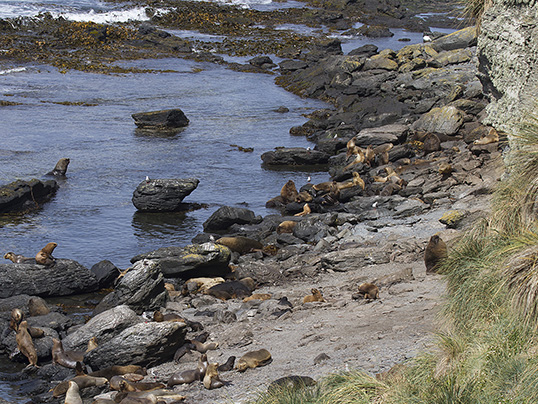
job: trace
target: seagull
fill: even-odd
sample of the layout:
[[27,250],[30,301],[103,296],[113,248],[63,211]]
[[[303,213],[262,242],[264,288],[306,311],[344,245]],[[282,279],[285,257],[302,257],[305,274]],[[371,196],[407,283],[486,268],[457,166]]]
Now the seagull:
[[215,241],[215,237],[212,235],[210,235],[209,240],[210,238],[210,242],[214,243]]
[[432,38],[428,35],[424,34],[423,37],[423,42],[431,42],[432,40]]
[[306,150],[309,151],[311,150],[311,147],[307,147]]
[[307,181],[307,183],[310,183],[311,182],[311,178],[312,177],[308,176]]
[[149,175],[148,177],[147,175],[145,179],[146,183],[149,183],[150,181]]
[[375,201],[372,205],[373,208],[376,208],[378,204],[377,200],[376,203]]

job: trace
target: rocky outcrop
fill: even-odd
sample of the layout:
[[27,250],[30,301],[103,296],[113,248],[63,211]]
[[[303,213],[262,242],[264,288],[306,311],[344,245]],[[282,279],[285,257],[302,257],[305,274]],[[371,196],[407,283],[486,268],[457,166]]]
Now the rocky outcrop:
[[43,181],[36,179],[26,181],[22,180],[18,180],[7,185],[0,187],[0,213],[5,213],[27,211],[40,208],[41,204],[48,201],[56,192],[59,187],[55,180]]
[[306,148],[288,148],[278,147],[273,151],[269,151],[262,154],[261,158],[264,164],[268,166],[287,166],[310,165],[322,165],[327,164],[329,157],[327,153],[321,151],[313,150]]
[[196,189],[200,181],[195,178],[189,178],[187,179],[150,179],[142,181],[137,187],[133,194],[132,201],[134,205],[139,211],[152,212],[172,212],[186,209],[182,203],[183,199]]
[[231,226],[235,224],[253,224],[261,222],[262,218],[259,216],[255,216],[254,212],[248,209],[228,206],[223,206],[213,213],[203,224],[204,231],[208,232],[215,231],[220,231],[228,229]]
[[99,283],[95,275],[89,270],[77,262],[72,260],[64,259],[57,259],[54,265],[50,267],[36,264],[17,264],[13,263],[5,264],[0,264],[0,274],[2,278],[2,282],[0,286],[0,297],[4,298],[21,294],[27,294],[44,297],[66,296],[83,293],[87,293],[98,290]]
[[512,133],[517,131],[521,122],[527,120],[528,113],[536,109],[536,100],[538,96],[538,62],[535,56],[538,52],[538,27],[535,22],[538,17],[538,9],[534,1],[520,1],[516,3],[505,0],[494,1],[483,15],[478,43],[479,76],[490,102],[487,108],[487,122],[499,129]]
[[156,130],[163,129],[169,129],[185,127],[189,124],[189,121],[181,109],[171,109],[169,110],[164,110],[138,113],[132,114],[132,117],[139,128]]

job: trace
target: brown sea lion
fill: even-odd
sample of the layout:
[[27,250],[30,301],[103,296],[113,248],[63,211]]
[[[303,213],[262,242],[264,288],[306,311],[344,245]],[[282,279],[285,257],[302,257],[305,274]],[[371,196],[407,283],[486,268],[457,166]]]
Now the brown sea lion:
[[313,200],[313,196],[308,192],[304,190],[304,191],[299,192],[298,196],[295,201],[295,202],[300,203],[306,202],[310,202]]
[[288,233],[293,233],[293,230],[297,223],[296,221],[287,220],[282,222],[278,225],[276,230],[277,234]]
[[153,313],[153,320],[156,322],[179,322],[186,323],[186,320],[182,317],[176,313],[168,313],[164,314],[160,311],[158,310]]
[[355,137],[353,137],[347,142],[346,147],[347,150],[346,157],[348,157],[351,155],[356,154],[357,148],[357,146],[355,142]]
[[183,286],[182,291],[182,295],[186,296],[190,294],[203,293],[208,289],[215,285],[225,282],[224,278],[220,277],[211,278],[209,277],[200,277],[196,278],[191,278],[187,280]]
[[227,247],[231,250],[242,254],[248,253],[254,250],[259,250],[263,248],[263,245],[258,241],[247,237],[239,236],[233,237],[223,237],[216,240],[216,243]]
[[46,315],[50,313],[50,310],[45,300],[40,297],[31,297],[28,301],[28,307],[29,315],[30,317]]
[[320,290],[314,288],[312,289],[311,290],[312,295],[308,295],[303,298],[303,303],[314,302],[325,302],[325,299],[324,299]]
[[344,167],[344,171],[346,171],[354,166],[358,164],[360,164],[366,161],[366,158],[364,153],[361,148],[356,148],[358,149],[356,153],[352,153],[356,156],[353,158],[351,162]]
[[364,153],[365,157],[365,163],[371,166],[375,158],[375,154],[371,145],[369,145],[365,151]]
[[253,300],[267,300],[271,299],[272,295],[267,293],[256,293],[258,294],[253,294],[250,296],[243,299],[243,302],[247,302]]
[[67,368],[76,369],[77,362],[83,362],[84,358],[84,351],[65,350],[61,341],[55,338],[52,338],[53,342],[52,353],[52,363],[62,366]]
[[106,385],[109,381],[103,377],[97,377],[86,375],[78,375],[68,381],[63,381],[54,387],[52,391],[53,397],[58,397],[66,393],[69,387],[69,381],[75,382],[78,386],[79,390],[89,387],[97,386],[97,387]]
[[219,375],[218,368],[218,363],[212,363],[208,365],[207,369],[203,378],[203,384],[205,388],[209,390],[219,388],[224,386],[228,383],[221,380]]
[[243,298],[247,297],[251,295],[256,286],[255,281],[251,278],[244,278],[239,281],[228,281],[214,286],[207,290],[206,293],[222,300],[226,300],[234,298]]
[[147,391],[159,389],[166,387],[163,383],[157,382],[150,382],[134,381],[130,380],[127,376],[123,375],[116,375],[111,378],[109,382],[111,389],[124,392]]
[[207,355],[204,354],[203,353],[199,359],[197,368],[192,370],[188,370],[173,374],[169,379],[167,383],[167,387],[172,387],[178,384],[188,384],[197,381],[202,380],[205,375],[207,368],[209,364],[207,360]]
[[497,131],[493,128],[491,128],[489,132],[486,136],[481,137],[481,138],[474,141],[473,144],[478,145],[484,145],[497,142],[499,141],[499,136]]
[[21,309],[15,308],[11,310],[11,316],[10,320],[9,327],[16,332],[17,332],[19,324],[20,324],[24,317],[24,315]]
[[98,346],[97,339],[98,338],[94,336],[88,341],[87,348],[85,352],[86,353],[87,353],[97,348]]
[[447,257],[447,247],[444,241],[437,235],[433,235],[430,239],[428,244],[425,250],[424,256],[424,260],[426,267],[427,272],[435,272],[440,262]]
[[201,353],[205,353],[209,350],[216,350],[219,346],[218,342],[212,342],[204,343],[194,339],[195,340],[191,340],[191,343],[197,351]]
[[311,209],[308,203],[306,203],[303,207],[303,211],[294,215],[294,216],[298,217],[305,216],[311,213]]
[[362,283],[358,288],[358,293],[366,299],[378,299],[379,297],[379,290],[377,286],[371,283]]
[[138,365],[126,365],[122,366],[118,365],[108,367],[89,373],[89,375],[99,377],[104,377],[110,380],[113,376],[118,375],[123,375],[127,374],[132,373],[143,375],[147,374],[146,369]]
[[81,397],[79,392],[79,388],[78,384],[73,381],[69,381],[69,386],[66,392],[66,396],[65,399],[64,404],[83,404],[83,401]]
[[29,361],[29,366],[37,366],[37,362],[38,358],[36,349],[33,343],[32,337],[30,335],[27,328],[28,328],[27,322],[23,319],[18,326],[16,336],[16,340],[17,346],[19,350]]
[[284,204],[287,204],[292,202],[296,200],[298,193],[295,184],[293,180],[289,180],[282,188],[280,192],[280,197],[281,197]]
[[24,263],[28,264],[35,263],[35,259],[30,257],[25,257],[22,255],[18,255],[12,252],[8,252],[4,255],[4,259],[8,259],[14,263]]
[[235,369],[240,372],[243,372],[249,368],[253,368],[263,366],[269,364],[272,360],[271,354],[268,350],[264,349],[260,349],[260,350],[248,352],[239,359],[235,365]]
[[49,266],[54,264],[55,260],[55,259],[52,255],[53,250],[57,247],[57,243],[51,242],[50,242],[42,249],[36,254],[35,260],[37,264],[39,264]]
[[218,366],[217,370],[220,372],[229,371],[233,369],[236,358],[235,356],[230,356],[225,363],[219,366]]
[[47,173],[47,175],[61,176],[65,176],[70,160],[69,158],[61,158],[57,163],[53,170]]
[[441,162],[439,165],[439,169],[438,170],[440,174],[447,176],[452,173],[453,170],[453,166],[449,163],[445,162]]

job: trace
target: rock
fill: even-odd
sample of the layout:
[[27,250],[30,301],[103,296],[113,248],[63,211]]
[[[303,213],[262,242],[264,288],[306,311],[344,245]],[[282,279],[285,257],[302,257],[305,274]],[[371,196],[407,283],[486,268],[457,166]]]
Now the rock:
[[350,56],[369,57],[374,55],[378,52],[378,47],[372,44],[367,44],[355,49],[354,49],[347,54]]
[[387,28],[387,27],[375,25],[370,26],[364,25],[357,30],[359,34],[371,38],[391,37],[395,35]]
[[140,128],[151,129],[163,129],[180,128],[189,125],[189,121],[181,109],[171,109],[169,110],[164,110],[138,113],[132,114],[132,118],[135,120],[135,124]]
[[74,260],[58,259],[52,267],[36,264],[0,264],[0,274],[2,278],[2,282],[0,286],[0,298],[4,298],[21,294],[29,294],[42,297],[48,297],[65,296],[84,293],[88,293],[99,289],[99,284],[97,279],[92,272]]
[[471,50],[467,49],[456,49],[454,50],[441,52],[433,59],[433,63],[437,65],[436,67],[445,66],[451,64],[456,64],[468,62],[471,60],[472,56]]
[[292,165],[290,166],[303,165],[324,165],[328,163],[329,155],[324,152],[316,150],[310,150],[306,148],[301,148],[297,147],[293,148],[287,148],[279,147],[273,151],[269,151],[262,154],[261,157],[265,165],[273,166]]
[[143,260],[136,262],[120,280],[113,292],[104,297],[94,310],[94,315],[119,305],[125,304],[138,313],[141,313],[146,310],[155,310],[166,303],[166,299],[167,293],[164,287],[164,278],[157,263],[149,260]]
[[186,179],[154,179],[142,181],[135,190],[133,194],[132,201],[135,207],[140,211],[153,212],[171,212],[184,210],[183,199],[196,189],[200,181],[195,178],[188,178]]
[[398,70],[398,63],[386,56],[379,54],[371,57],[366,60],[363,69],[366,70],[380,69],[394,71]]
[[27,180],[18,180],[9,184],[0,187],[0,213],[20,212],[32,210],[40,208],[40,204],[47,202],[56,192],[59,187],[55,180],[42,181],[37,179]]
[[263,69],[271,69],[277,66],[272,60],[270,57],[266,56],[258,56],[253,58],[248,61],[251,65],[259,67]]
[[308,218],[297,223],[293,230],[293,235],[298,238],[306,242],[317,242],[328,235],[328,226],[326,225],[317,218]]
[[468,48],[477,44],[477,30],[476,26],[472,26],[460,30],[450,34],[444,36],[431,42],[431,46],[438,52],[444,51],[448,51],[457,49]]
[[456,134],[462,125],[464,117],[462,112],[453,106],[447,106],[440,108],[434,108],[429,112],[421,116],[411,127],[413,130],[420,131],[430,132],[447,135],[452,135]]
[[148,367],[168,361],[172,359],[176,350],[185,343],[186,325],[180,322],[141,322],[126,329],[106,342],[106,344],[101,344],[85,356],[85,362],[91,366],[98,369],[115,365],[139,365]]
[[279,63],[279,67],[282,75],[286,73],[304,69],[308,67],[308,65],[306,62],[298,60],[285,60]]
[[359,146],[366,147],[369,145],[375,146],[387,143],[400,143],[407,135],[409,126],[397,124],[392,124],[373,128],[369,128],[363,129],[357,134],[355,143]]
[[94,274],[97,279],[100,289],[111,287],[113,285],[114,281],[120,274],[119,269],[111,262],[107,260],[103,260],[96,264],[91,267],[90,271]]
[[215,211],[203,224],[204,232],[221,231],[228,229],[232,224],[253,224],[260,223],[263,219],[259,216],[255,216],[254,212],[248,209],[228,206],[224,206]]
[[124,330],[144,320],[139,316],[127,305],[118,305],[118,306],[102,312],[91,318],[88,322],[66,336],[62,341],[65,349],[80,350],[86,350],[88,341],[93,337],[96,337],[99,345],[104,344]]
[[191,277],[216,276],[226,276],[230,271],[228,265],[231,255],[230,248],[213,243],[205,243],[203,244],[195,244],[184,247],[167,247],[159,249],[155,251],[133,257],[130,261],[139,265],[143,265],[143,260],[148,259],[155,264],[157,269],[167,277],[179,277],[186,279]]

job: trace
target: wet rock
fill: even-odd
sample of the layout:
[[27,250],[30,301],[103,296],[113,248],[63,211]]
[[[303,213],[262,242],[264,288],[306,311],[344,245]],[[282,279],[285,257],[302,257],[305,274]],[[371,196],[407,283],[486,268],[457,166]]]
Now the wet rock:
[[188,125],[189,121],[181,109],[172,109],[168,110],[164,110],[138,113],[132,114],[132,117],[139,128],[150,129],[161,129],[180,128]]
[[139,211],[154,212],[170,212],[184,210],[183,199],[195,190],[199,184],[199,180],[195,178],[190,178],[186,179],[152,179],[143,181],[138,185],[133,194],[132,201],[134,205]]
[[248,61],[251,65],[264,69],[271,69],[277,66],[272,60],[270,57],[266,56],[258,56],[253,58]]
[[280,166],[315,165],[324,165],[328,163],[329,157],[327,153],[317,150],[310,150],[307,148],[285,148],[277,148],[273,151],[269,151],[262,154],[261,158],[264,164],[270,166]]
[[29,294],[42,297],[66,296],[75,294],[86,293],[98,290],[99,286],[98,281],[94,274],[76,261],[64,259],[57,259],[54,265],[50,267],[37,264],[17,264],[13,263],[5,264],[0,264],[0,274],[2,277],[2,282],[0,286],[0,297],[3,298],[23,294]]
[[176,350],[185,343],[186,325],[180,322],[142,322],[125,329],[111,339],[105,344],[101,344],[85,356],[85,360],[90,366],[98,369],[115,365],[134,365],[149,366],[159,364],[172,359]]
[[350,56],[368,57],[372,56],[376,54],[378,50],[378,47],[372,44],[368,44],[352,50],[347,54]]
[[281,62],[280,61],[279,66],[282,75],[283,74],[304,69],[308,67],[308,65],[306,62],[298,60],[285,60]]
[[55,180],[42,181],[37,179],[27,180],[18,180],[9,184],[0,187],[0,213],[21,212],[28,211],[40,208],[40,204],[47,202],[55,194],[59,187]]
[[120,274],[119,269],[111,262],[107,260],[103,260],[96,264],[91,267],[90,271],[94,274],[97,279],[100,289],[105,288],[111,287],[113,285],[114,281]]
[[141,313],[146,310],[155,310],[165,304],[167,294],[164,285],[164,277],[157,262],[148,260],[142,260],[135,263],[120,279],[113,292],[104,297],[94,310],[94,315],[119,305],[127,305],[137,312]]
[[248,209],[228,206],[224,206],[215,211],[203,224],[204,232],[222,231],[227,229],[234,224],[253,224],[260,223],[262,220],[261,216],[255,216],[254,212]]
[[180,277],[186,279],[195,276],[224,276],[230,272],[228,265],[231,253],[230,249],[224,246],[213,243],[206,243],[202,244],[195,244],[183,247],[166,247],[144,254],[133,257],[131,261],[140,267],[144,265],[145,260],[151,260],[150,263],[154,264],[160,273],[167,277],[173,278]]
[[356,31],[361,35],[363,35],[367,37],[372,38],[390,37],[394,36],[394,32],[393,34],[387,27],[383,26],[373,25],[369,26],[367,25],[363,25]]

